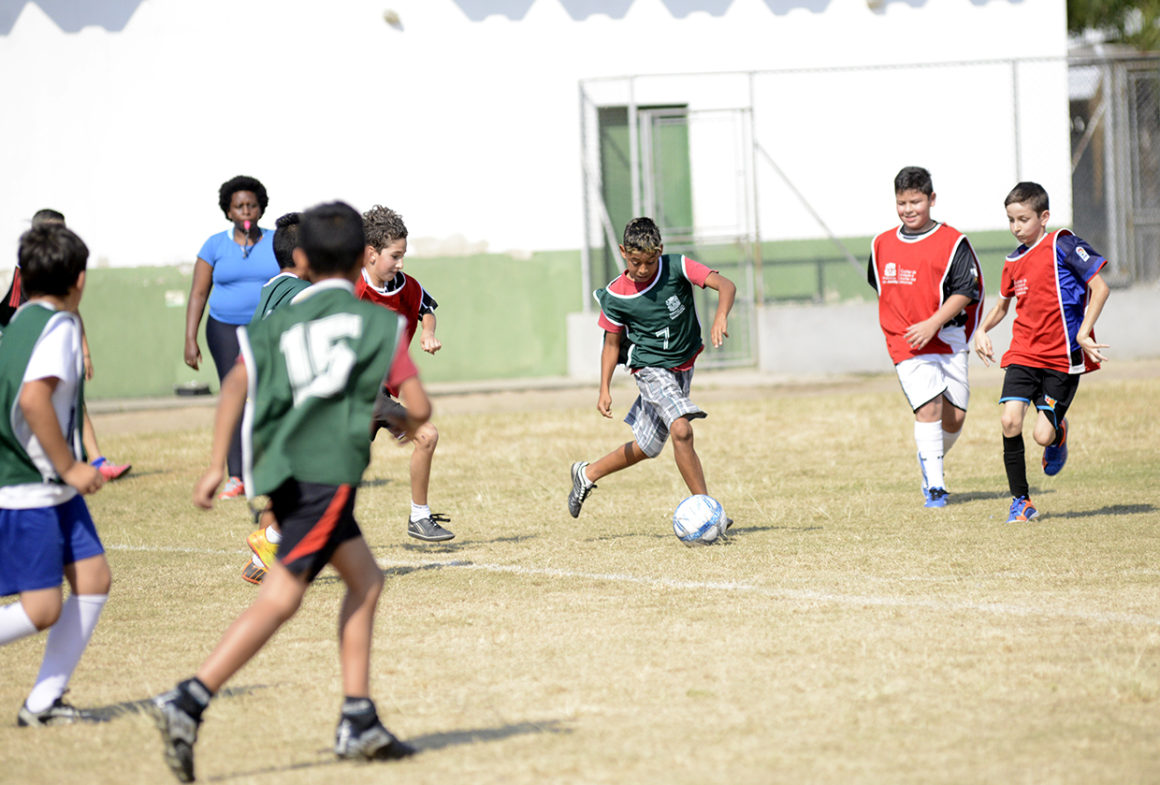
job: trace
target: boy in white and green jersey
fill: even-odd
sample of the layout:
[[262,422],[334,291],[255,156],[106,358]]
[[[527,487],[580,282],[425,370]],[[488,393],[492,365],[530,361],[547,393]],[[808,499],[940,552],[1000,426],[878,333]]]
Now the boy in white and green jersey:
[[571,468],[572,487],[568,499],[569,514],[578,518],[582,504],[600,478],[658,455],[671,433],[673,438],[675,463],[691,494],[708,494],[704,472],[693,443],[692,420],[707,416],[689,397],[694,364],[704,346],[691,286],[709,287],[720,293],[710,335],[714,347],[720,347],[727,334],[727,321],[735,296],[735,285],[718,272],[682,255],[664,254],[660,233],[652,219],[641,217],[628,222],[619,249],[626,265],[624,273],[593,294],[602,308],[598,324],[606,331],[601,359],[601,381],[597,409],[605,418],[612,418],[610,382],[617,363],[622,361],[633,375],[640,393],[624,421],[632,427],[634,439],[593,462],[575,462]]
[[383,728],[369,694],[369,665],[374,613],[384,580],[353,516],[356,489],[369,460],[367,427],[378,388],[388,371],[408,409],[403,429],[411,433],[430,416],[430,403],[404,347],[398,346],[402,330],[397,314],[354,298],[354,281],[360,272],[365,242],[361,216],[347,204],[331,202],[307,211],[302,218],[295,256],[304,262],[311,285],[265,320],[238,329],[242,360],[224,379],[215,425],[211,465],[194,488],[194,504],[209,509],[220,485],[231,436],[244,407],[243,440],[244,483],[247,493],[269,495],[283,539],[255,602],[238,617],[194,675],[148,704],[164,740],[166,761],[181,782],[194,780],[193,747],[203,712],[212,697],[296,611],[310,583],[326,564],[334,567],[348,588],[340,614],[340,657],[345,698],[337,730],[335,752],[342,759],[394,759],[412,754],[415,750]]
[[[23,283],[30,299],[15,312],[0,342],[0,472],[0,595],[19,594],[19,601],[0,607],[0,646],[51,627],[37,681],[16,718],[19,726],[55,725],[85,719],[87,715],[62,700],[72,673],[82,656],[107,599],[111,578],[106,556],[82,495],[97,491],[105,481],[101,471],[84,461],[81,432],[84,370],[80,322],[75,313],[84,288],[88,249],[79,237],[59,223],[35,226],[21,237],[19,255]],[[63,602],[62,583],[67,576],[72,593]]]

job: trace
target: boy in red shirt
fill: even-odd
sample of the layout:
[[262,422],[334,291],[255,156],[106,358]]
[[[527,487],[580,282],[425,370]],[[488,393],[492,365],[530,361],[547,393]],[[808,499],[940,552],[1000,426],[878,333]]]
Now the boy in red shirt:
[[[401,315],[406,321],[401,340],[403,348],[408,346],[417,328],[421,325],[420,348],[432,355],[441,348],[441,343],[435,336],[436,320],[434,312],[438,304],[416,279],[403,274],[403,260],[407,250],[407,229],[400,215],[391,209],[377,205],[363,214],[366,245],[364,269],[356,284],[355,294],[360,299],[381,305]],[[433,456],[438,440],[438,431],[432,423],[426,421],[411,437],[414,447],[410,463],[411,507],[407,529],[408,536],[428,542],[450,541],[456,535],[440,524],[450,521],[448,516],[431,512],[428,502],[429,481]],[[405,417],[405,409],[397,400],[397,391],[384,381],[375,403],[370,434],[372,441],[381,427],[399,436],[392,423]]]
[[904,167],[895,178],[896,209],[902,224],[874,238],[867,278],[878,294],[880,325],[904,393],[915,416],[914,433],[926,507],[945,508],[948,497],[944,475],[943,459],[962,431],[970,393],[968,375],[969,341],[976,325],[984,291],[980,266],[967,237],[949,225],[932,220],[930,213],[936,199],[930,174],[922,167]]
[[1021,245],[1006,258],[1000,282],[1000,299],[985,318],[975,337],[975,351],[987,365],[994,361],[994,350],[987,332],[1005,318],[1012,296],[1018,300],[1010,345],[1000,364],[1006,371],[1001,395],[1004,462],[1012,498],[1007,523],[1030,521],[1039,514],[1029,498],[1022,430],[1027,408],[1033,403],[1040,412],[1032,436],[1044,449],[1042,467],[1050,477],[1061,471],[1067,459],[1068,424],[1066,414],[1078,387],[1081,374],[1098,369],[1107,345],[1098,343],[1092,331],[1110,291],[1099,272],[1108,261],[1068,229],[1046,230],[1050,215],[1048,194],[1040,184],[1020,181],[1004,200],[1011,230]]

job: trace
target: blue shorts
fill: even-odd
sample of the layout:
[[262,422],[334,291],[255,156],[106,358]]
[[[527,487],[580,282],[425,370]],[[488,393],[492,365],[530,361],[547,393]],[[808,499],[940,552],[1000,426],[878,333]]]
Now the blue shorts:
[[26,509],[0,509],[0,596],[60,586],[63,580],[64,567],[80,560],[103,554],[104,550],[83,497],[78,495],[57,506]]

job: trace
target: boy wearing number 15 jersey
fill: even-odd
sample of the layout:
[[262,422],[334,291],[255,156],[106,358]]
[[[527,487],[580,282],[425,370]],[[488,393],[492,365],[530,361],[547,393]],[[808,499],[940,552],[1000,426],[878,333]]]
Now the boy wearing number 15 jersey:
[[269,495],[283,538],[255,602],[237,618],[195,674],[148,704],[162,737],[166,762],[183,783],[194,779],[193,749],[202,715],[214,694],[267,643],[280,626],[295,614],[311,582],[328,563],[335,568],[347,588],[338,619],[344,700],[336,733],[335,752],[342,759],[393,759],[415,752],[383,727],[369,695],[369,665],[374,613],[384,580],[353,516],[356,489],[369,460],[367,429],[377,389],[389,372],[407,406],[407,418],[400,426],[410,434],[430,416],[430,404],[412,363],[399,343],[402,327],[398,315],[353,297],[364,249],[362,218],[349,205],[332,202],[305,212],[294,257],[301,257],[312,285],[266,319],[238,329],[242,359],[224,379],[215,425],[211,465],[194,488],[193,503],[209,509],[222,479],[225,454],[244,405],[243,457],[246,491]]

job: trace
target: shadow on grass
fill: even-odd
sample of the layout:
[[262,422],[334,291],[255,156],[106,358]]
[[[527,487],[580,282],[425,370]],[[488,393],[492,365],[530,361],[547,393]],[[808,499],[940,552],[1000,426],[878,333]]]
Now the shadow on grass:
[[[416,748],[418,753],[434,751],[456,746],[492,742],[520,735],[535,734],[570,734],[572,729],[564,727],[560,721],[553,720],[545,722],[525,722],[490,728],[467,729],[427,734],[404,739]],[[229,773],[205,778],[208,782],[219,782],[254,777],[259,775],[351,764],[335,758],[329,758],[325,760],[306,761],[279,766],[272,766]],[[318,750],[319,755],[333,754],[328,750]]]
[[[716,542],[721,543],[728,543],[739,535],[762,532],[780,531],[787,532],[805,532],[822,531],[826,527],[819,525],[797,526],[781,526],[777,525],[755,526],[741,526],[734,524],[728,531],[727,536]],[[584,542],[609,542],[628,539],[647,538],[657,540],[665,540],[674,539],[675,535],[670,532],[643,534],[636,532],[623,533],[625,534],[607,535],[586,538]]]
[[[123,702],[100,707],[82,709],[94,722],[108,722],[129,714],[143,714],[152,698],[146,698],[140,700]],[[259,684],[225,688],[215,695],[215,699],[227,698],[250,694],[267,688],[272,685],[263,685]]]
[[[979,491],[957,492],[952,490],[949,497],[950,505],[966,502],[982,500],[1005,500],[1010,503],[1012,496],[1007,490],[989,491]],[[1039,497],[1055,493],[1054,489],[1041,489],[1031,488],[1031,498],[1035,499]]]
[[376,478],[368,479],[364,477],[359,483],[359,488],[383,487],[388,485],[395,481],[393,478]]
[[1127,504],[1125,505],[1108,505],[1098,509],[1061,512],[1048,512],[1043,514],[1042,518],[1059,518],[1063,519],[1095,517],[1117,515],[1142,514],[1157,512],[1157,507],[1151,504]]

